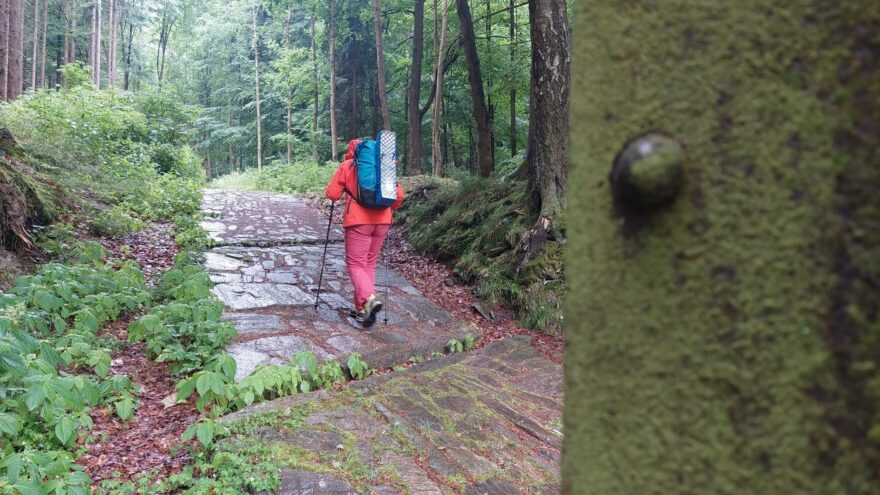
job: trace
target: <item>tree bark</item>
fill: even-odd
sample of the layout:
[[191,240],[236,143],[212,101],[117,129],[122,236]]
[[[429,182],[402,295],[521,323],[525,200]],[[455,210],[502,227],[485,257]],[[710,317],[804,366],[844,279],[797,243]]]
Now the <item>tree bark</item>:
[[62,17],[64,25],[63,40],[63,63],[67,63],[69,56],[70,22],[70,0],[62,0]]
[[124,88],[127,92],[130,86],[130,80],[131,64],[132,56],[133,34],[134,26],[133,22],[129,22],[129,34],[128,45],[126,50],[124,76]]
[[568,166],[568,136],[571,51],[565,0],[533,0],[529,5],[532,54],[531,73],[530,116],[528,152],[530,211],[538,216],[552,221],[564,209]]
[[[55,70],[53,77],[48,78],[47,87],[58,89],[61,85],[62,81],[61,77],[61,69],[64,63],[64,52],[61,50],[56,50]],[[63,47],[64,39],[63,35],[59,34],[56,37],[56,42],[58,45]]]
[[8,38],[7,85],[6,92],[7,100],[15,100],[21,93],[22,89],[23,57],[23,0],[8,0],[10,6]]
[[102,59],[101,55],[102,37],[102,0],[97,0],[96,12],[95,39],[95,45],[94,49],[95,57],[95,64],[94,81],[97,88],[100,89],[101,85],[101,81]]
[[316,13],[313,6],[311,21],[311,43],[312,65],[312,92],[313,102],[312,125],[312,134],[311,138],[313,159],[317,164],[320,160],[317,139],[318,137],[319,94],[318,81],[318,68],[317,59],[316,36]]
[[432,123],[432,171],[434,176],[441,176],[443,171],[443,155],[441,149],[441,127],[442,105],[443,66],[447,33],[448,9],[448,0],[443,0],[442,11],[442,15],[439,44],[437,52],[437,63],[435,68],[434,109]]
[[373,0],[376,51],[377,63],[377,70],[379,98],[382,113],[384,130],[392,131],[391,124],[390,113],[388,105],[384,63],[384,52],[382,38],[381,0]]
[[486,104],[479,58],[476,47],[474,30],[471,13],[468,5],[467,0],[456,0],[458,15],[461,27],[461,41],[465,55],[471,89],[472,108],[476,120],[477,130],[477,158],[481,177],[487,177],[494,171],[494,160],[492,144],[492,127],[490,115]]
[[[293,160],[292,131],[292,91],[288,88],[286,102],[287,111],[286,120],[287,159],[287,165],[290,166]],[[292,10],[292,5],[288,10],[287,16],[285,21],[284,40],[284,48],[286,52],[290,47],[290,26]]]
[[117,0],[109,0],[109,13],[108,28],[109,40],[107,52],[108,84],[109,87],[115,87],[116,75],[116,48],[117,26],[117,18],[118,14],[117,9]]
[[[571,171],[566,256],[569,305],[566,311],[566,386],[562,493],[573,494],[667,493],[861,495],[877,493],[880,446],[876,441],[880,393],[877,388],[880,266],[877,262],[880,226],[880,67],[876,58],[880,21],[874,1],[831,2],[746,0],[739,2],[626,2],[625,16],[618,0],[594,0],[576,3],[571,143]],[[680,170],[678,189],[663,190],[675,175],[649,173]],[[668,199],[661,204],[650,200],[659,192]],[[656,138],[632,141],[650,131]]]
[[38,41],[38,36],[40,24],[39,15],[40,0],[33,0],[34,11],[33,16],[32,54],[31,65],[31,89],[33,92],[36,88],[37,82],[38,60],[39,55],[38,50],[39,46]]
[[[510,110],[510,133],[509,137],[510,143],[511,157],[515,157],[517,153],[517,133],[516,110],[516,85],[513,77],[511,77],[509,94]],[[515,64],[516,18],[514,0],[510,0],[509,5],[509,38],[510,66],[512,71]]]
[[67,61],[67,63],[75,63],[77,58],[76,47],[76,36],[77,26],[79,14],[77,0],[71,0],[71,33],[74,33],[70,40],[70,57]]
[[255,60],[255,81],[256,115],[257,145],[257,158],[258,170],[262,171],[262,165],[261,116],[261,111],[259,71],[259,55],[258,42],[257,19],[257,7],[255,3],[252,8],[253,30],[253,48]]
[[409,175],[417,175],[421,169],[422,145],[422,137],[421,114],[419,110],[420,100],[420,92],[424,46],[424,6],[425,0],[415,0],[414,13],[413,42],[413,50],[411,71],[408,92],[407,91],[408,100],[407,109],[409,125],[409,131],[407,165],[407,171]]
[[44,0],[43,4],[42,21],[41,49],[40,50],[41,55],[39,76],[37,82],[37,87],[41,88],[45,88],[46,60],[47,30],[48,6],[50,0]]
[[0,100],[7,101],[7,81],[9,70],[9,21],[11,14],[11,0],[0,0],[0,12],[2,12],[2,17],[0,17]]
[[336,110],[336,81],[335,66],[336,60],[335,41],[335,9],[334,0],[328,0],[329,17],[328,15],[329,29],[330,69],[330,113],[331,135],[331,160],[336,161],[338,156],[337,149],[337,133]]
[[87,55],[88,59],[88,65],[89,65],[92,77],[92,81],[94,82],[95,65],[95,40],[96,32],[95,28],[96,22],[96,5],[92,5],[90,8],[91,16],[90,41],[90,45],[89,50]]

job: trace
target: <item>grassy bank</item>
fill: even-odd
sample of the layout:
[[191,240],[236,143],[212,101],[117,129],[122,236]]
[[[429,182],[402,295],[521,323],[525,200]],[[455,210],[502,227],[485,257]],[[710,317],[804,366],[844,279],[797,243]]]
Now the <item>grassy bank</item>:
[[524,264],[518,259],[516,248],[535,220],[525,210],[525,184],[517,181],[501,183],[493,179],[468,178],[459,182],[433,180],[429,178],[408,178],[403,181],[409,194],[399,214],[397,223],[404,226],[414,247],[450,264],[458,280],[475,285],[478,294],[490,304],[505,304],[514,309],[518,319],[525,326],[556,334],[561,333],[563,292],[564,288],[562,246],[552,241],[535,257]]

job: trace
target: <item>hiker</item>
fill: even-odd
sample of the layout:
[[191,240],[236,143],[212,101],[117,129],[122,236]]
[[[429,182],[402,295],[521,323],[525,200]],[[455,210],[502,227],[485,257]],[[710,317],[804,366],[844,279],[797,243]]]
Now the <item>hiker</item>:
[[343,216],[346,266],[354,287],[354,308],[351,312],[351,316],[366,328],[373,325],[383,304],[377,297],[375,292],[375,276],[378,257],[383,244],[392,223],[392,212],[400,206],[403,200],[403,189],[397,184],[397,199],[389,208],[379,209],[366,208],[357,202],[355,194],[358,190],[357,173],[355,162],[355,150],[361,139],[349,140],[347,151],[342,162],[326,187],[326,196],[332,201],[338,201],[345,191],[346,195]]

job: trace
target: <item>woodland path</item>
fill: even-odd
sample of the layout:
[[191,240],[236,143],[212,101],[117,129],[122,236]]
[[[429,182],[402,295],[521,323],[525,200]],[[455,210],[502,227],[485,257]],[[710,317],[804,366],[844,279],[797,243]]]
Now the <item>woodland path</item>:
[[[299,427],[291,430],[287,421],[259,429],[256,437],[279,453],[275,459],[293,458],[281,472],[283,483],[277,494],[433,494],[456,493],[481,494],[558,493],[561,440],[562,368],[534,351],[526,337],[511,337],[475,351],[448,355],[402,371],[390,372],[346,385],[342,392],[322,391],[265,402],[226,417],[227,422],[260,412],[306,410]],[[236,325],[240,337],[227,348],[239,364],[237,378],[245,376],[262,363],[285,363],[298,352],[309,349],[321,360],[337,359],[342,364],[352,352],[359,352],[372,368],[384,368],[404,363],[412,356],[428,356],[443,351],[451,339],[478,338],[480,330],[455,318],[393,270],[378,269],[377,288],[389,283],[387,325],[381,319],[367,332],[347,316],[352,290],[345,272],[340,228],[331,229],[320,307],[315,312],[314,303],[327,219],[304,200],[280,194],[207,190],[204,197],[205,227],[216,246],[206,253],[206,266],[215,284],[214,291],[227,307],[226,318]]]

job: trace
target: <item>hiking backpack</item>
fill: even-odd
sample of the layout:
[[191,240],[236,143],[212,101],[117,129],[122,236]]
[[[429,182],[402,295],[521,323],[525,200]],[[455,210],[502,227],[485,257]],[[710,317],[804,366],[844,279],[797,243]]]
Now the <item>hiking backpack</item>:
[[353,198],[362,206],[371,209],[382,210],[390,207],[397,199],[396,139],[396,133],[382,130],[377,135],[376,140],[363,140],[356,146],[354,165],[356,169],[358,184],[358,189]]

